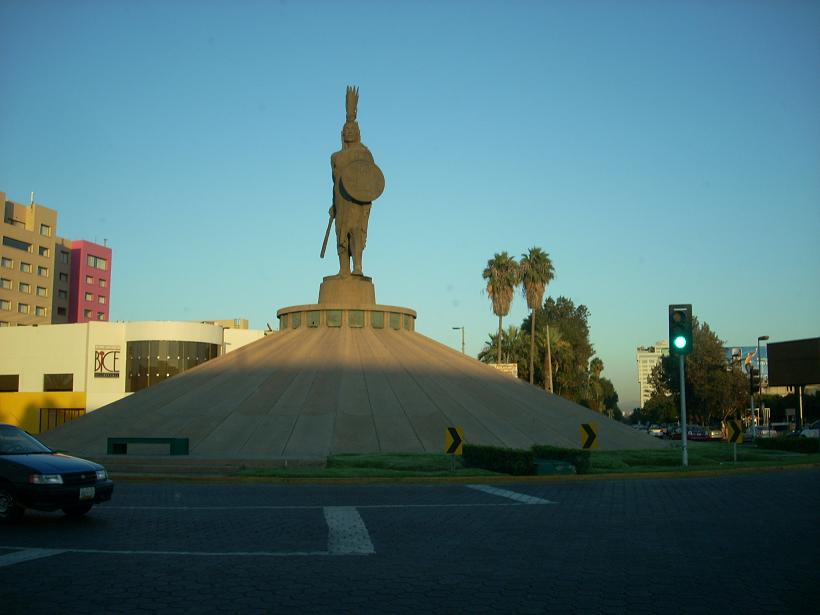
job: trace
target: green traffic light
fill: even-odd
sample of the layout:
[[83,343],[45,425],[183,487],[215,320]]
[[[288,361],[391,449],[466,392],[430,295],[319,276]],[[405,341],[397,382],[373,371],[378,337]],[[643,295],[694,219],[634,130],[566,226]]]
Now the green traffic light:
[[676,348],[680,350],[684,349],[686,347],[687,343],[686,337],[682,335],[678,335],[678,336],[674,338],[673,343]]

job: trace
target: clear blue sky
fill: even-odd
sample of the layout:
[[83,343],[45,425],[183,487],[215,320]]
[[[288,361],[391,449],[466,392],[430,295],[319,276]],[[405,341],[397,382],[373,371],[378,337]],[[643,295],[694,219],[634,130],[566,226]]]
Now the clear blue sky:
[[[59,235],[107,243],[113,248],[112,319],[120,320],[248,317],[255,328],[273,325],[278,307],[317,301],[320,279],[337,271],[337,260],[318,258],[331,198],[329,155],[339,147],[346,84],[360,86],[359,121],[363,140],[386,175],[386,191],[373,207],[363,268],[376,284],[377,302],[416,308],[418,331],[451,346],[461,344],[456,325],[466,326],[467,351],[475,356],[497,324],[480,275],[489,257],[503,249],[517,256],[536,244],[551,254],[557,274],[547,293],[567,296],[590,309],[591,339],[621,397],[623,409],[632,409],[638,399],[635,348],[667,337],[667,304],[687,302],[730,345],[748,345],[767,333],[773,341],[820,336],[820,3],[806,1],[379,2],[3,1],[0,5],[0,189],[15,201],[35,200],[59,211]],[[528,310],[519,294],[505,323],[519,324]]]

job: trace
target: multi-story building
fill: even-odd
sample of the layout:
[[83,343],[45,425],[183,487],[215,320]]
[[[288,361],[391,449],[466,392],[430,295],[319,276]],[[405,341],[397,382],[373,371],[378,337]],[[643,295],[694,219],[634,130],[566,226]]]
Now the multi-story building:
[[78,323],[93,321],[109,321],[110,289],[112,252],[110,248],[86,241],[71,241],[71,287],[69,309],[69,322]]
[[645,403],[651,397],[652,389],[649,383],[649,378],[654,368],[660,361],[662,357],[669,355],[669,346],[668,341],[657,341],[654,346],[642,346],[637,348],[636,352],[636,356],[638,372],[638,381],[640,389],[640,407],[643,408]]
[[0,192],[0,201],[3,205],[3,217],[0,229],[0,326],[73,323],[109,319],[111,270],[111,248],[85,241],[73,241],[57,236],[57,211],[34,202],[33,193],[30,205],[26,205],[7,200],[4,192]]

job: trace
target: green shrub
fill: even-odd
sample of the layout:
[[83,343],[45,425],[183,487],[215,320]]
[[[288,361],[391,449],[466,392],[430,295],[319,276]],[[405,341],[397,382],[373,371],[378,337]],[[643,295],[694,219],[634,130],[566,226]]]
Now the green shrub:
[[575,468],[578,474],[584,474],[590,472],[590,451],[579,449],[570,449],[544,445],[535,445],[531,448],[537,459],[560,461],[566,461],[572,464]]
[[801,453],[816,453],[820,452],[820,439],[812,438],[788,437],[780,438],[760,438],[756,439],[756,444],[758,448],[773,450],[778,450]]
[[471,444],[465,444],[463,450],[463,460],[465,465],[513,475],[535,475],[535,457],[532,451]]

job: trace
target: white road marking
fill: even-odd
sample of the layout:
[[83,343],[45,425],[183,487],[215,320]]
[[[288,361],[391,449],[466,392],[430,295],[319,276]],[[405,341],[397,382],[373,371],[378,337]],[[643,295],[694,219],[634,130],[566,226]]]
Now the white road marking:
[[356,508],[352,507],[324,507],[324,515],[329,528],[328,539],[328,552],[332,555],[369,555],[375,552],[373,545],[366,527]]
[[[315,505],[228,506],[112,506],[107,505],[103,508],[95,508],[95,514],[108,510],[169,510],[192,511],[218,511],[291,510],[325,509],[325,506]],[[511,506],[520,505],[513,503],[439,503],[435,504],[386,504],[356,505],[355,509],[385,509],[408,508],[478,508]]]
[[555,504],[555,502],[541,498],[530,496],[509,490],[496,488],[488,485],[479,484],[465,485],[472,489],[501,497],[508,498],[520,503],[534,505],[551,504]]
[[[64,550],[35,548],[30,548],[3,555],[0,555],[0,567],[8,566],[27,561],[57,555],[64,552]],[[20,547],[1,547],[4,549],[17,549]]]

